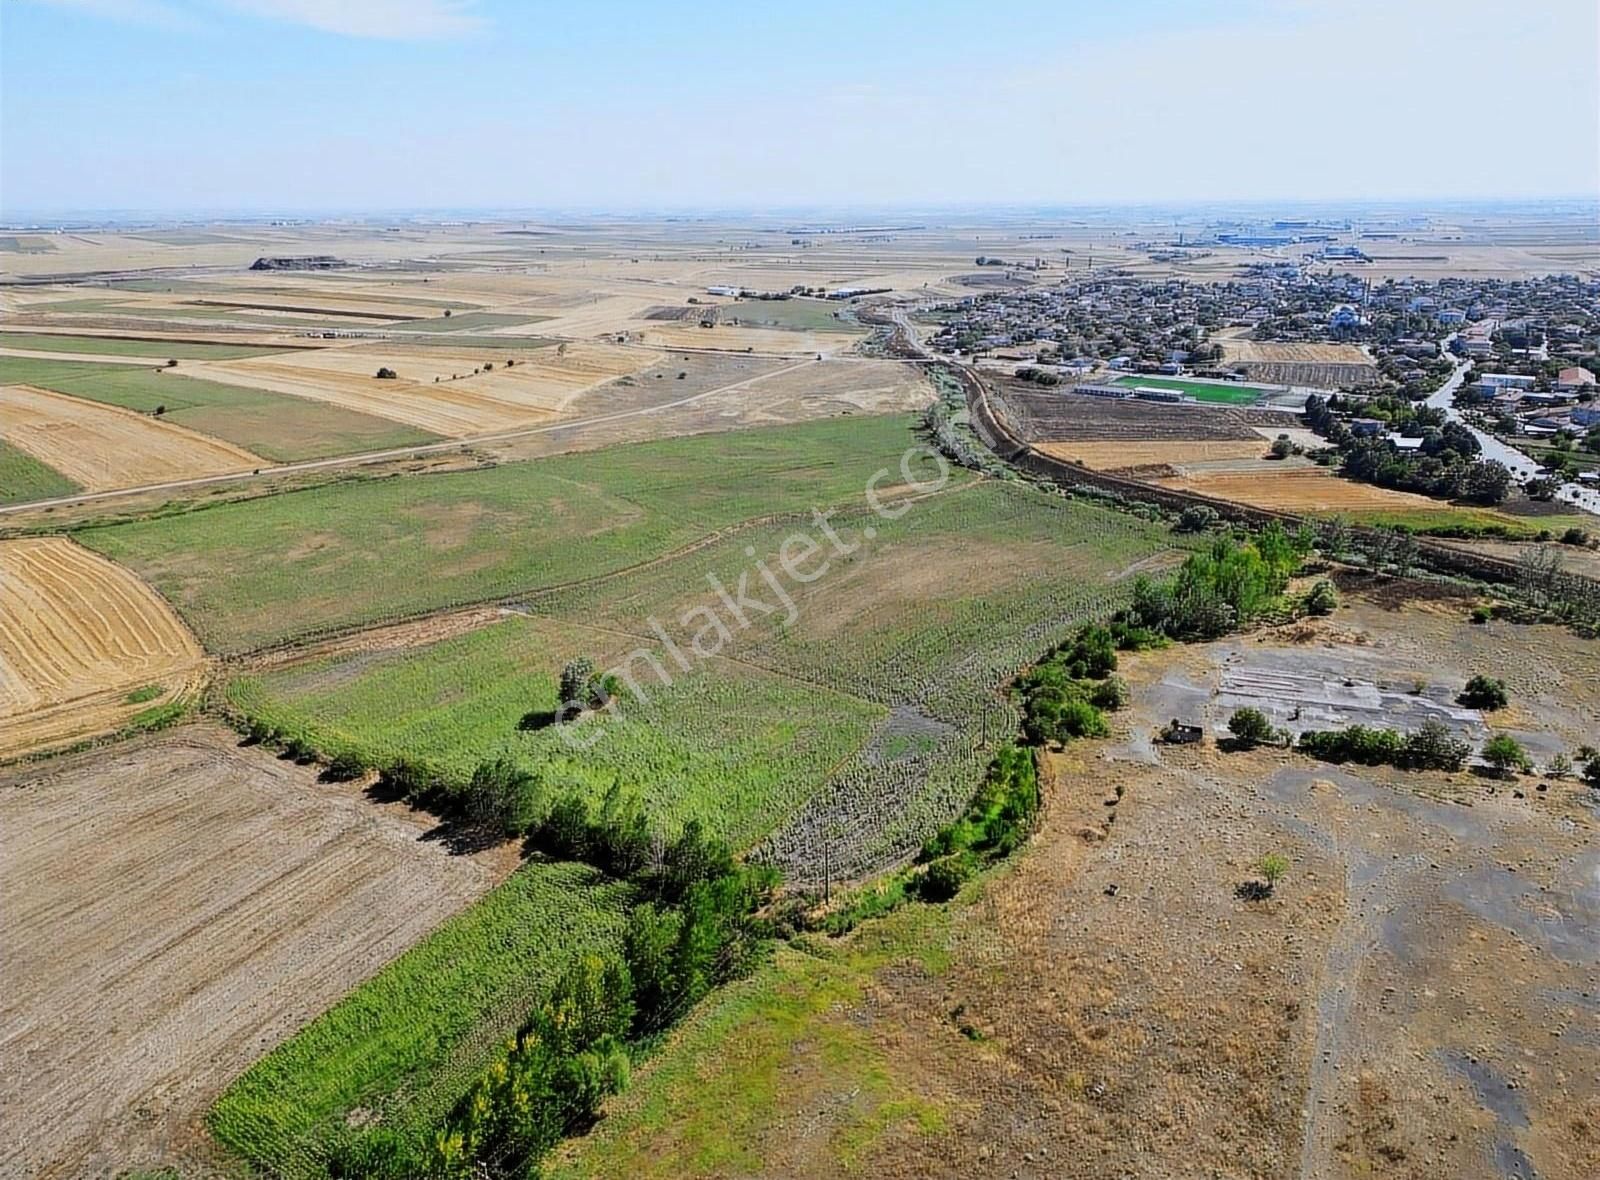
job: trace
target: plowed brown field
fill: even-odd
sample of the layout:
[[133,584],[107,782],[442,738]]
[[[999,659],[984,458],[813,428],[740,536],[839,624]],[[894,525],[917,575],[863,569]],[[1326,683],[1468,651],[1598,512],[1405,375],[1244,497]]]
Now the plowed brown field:
[[200,476],[249,470],[269,464],[259,457],[237,446],[134,411],[24,385],[11,385],[0,391],[0,436],[71,479],[86,491],[110,490]]
[[0,930],[5,986],[0,995],[0,1037],[7,1063],[0,1085],[6,1132],[0,1143],[0,1176],[67,1178],[121,1175],[128,1166],[177,1162],[202,1134],[202,1113],[223,1087],[260,1056],[496,883],[516,860],[500,851],[454,856],[443,842],[423,840],[429,820],[400,805],[375,805],[356,784],[321,784],[315,771],[240,745],[227,729],[193,725],[0,776],[0,889],[7,913]]
[[[176,695],[198,678],[203,660],[201,648],[165,602],[129,571],[60,536],[0,541],[0,758],[119,728],[136,712]],[[130,692],[159,685],[163,692],[129,702]]]
[[1161,464],[1176,466],[1200,461],[1257,458],[1265,453],[1269,444],[1265,441],[1197,440],[1138,441],[1094,441],[1053,442],[1037,444],[1036,449],[1049,456],[1098,470],[1113,470]]
[[[598,385],[662,361],[660,352],[609,345],[573,343],[562,354],[555,345],[531,348],[508,336],[504,348],[414,347],[372,344],[230,361],[182,363],[182,372],[207,379],[322,401],[416,426],[447,437],[464,437],[538,423],[561,412],[580,395]],[[379,380],[375,375],[380,366],[395,370],[397,378]],[[490,362],[493,370],[474,373]]]

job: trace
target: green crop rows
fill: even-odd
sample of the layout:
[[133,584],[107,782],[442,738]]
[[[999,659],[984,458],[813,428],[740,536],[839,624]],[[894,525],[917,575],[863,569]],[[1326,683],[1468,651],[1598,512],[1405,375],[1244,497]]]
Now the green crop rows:
[[25,452],[0,440],[0,504],[22,503],[70,494],[80,489],[73,481]]
[[358,1106],[392,1124],[428,1125],[443,1113],[524,1017],[543,989],[579,954],[616,944],[632,887],[604,880],[593,869],[573,864],[529,864],[465,912],[445,924],[251,1068],[226,1091],[210,1113],[210,1125],[219,1140],[271,1175],[318,1175],[324,1137]]
[[151,340],[103,336],[81,336],[47,333],[34,334],[7,332],[0,336],[0,347],[20,350],[109,355],[149,358],[208,359],[222,360],[255,356],[282,350],[271,346],[230,344],[168,340]]
[[347,656],[238,679],[228,687],[229,702],[244,715],[309,742],[326,756],[350,751],[377,766],[402,756],[425,763],[454,783],[465,782],[478,762],[504,753],[543,775],[552,793],[578,786],[597,803],[612,782],[637,795],[660,830],[672,832],[693,817],[740,848],[766,835],[823,784],[830,769],[862,744],[886,710],[846,694],[821,691],[779,676],[722,662],[684,674],[674,667],[670,686],[645,677],[646,701],[621,696],[615,713],[582,733],[588,748],[569,747],[555,725],[524,732],[518,725],[525,716],[552,714],[558,704],[556,680],[564,660],[584,653],[609,666],[638,644],[552,620],[513,617],[462,636],[381,657]]

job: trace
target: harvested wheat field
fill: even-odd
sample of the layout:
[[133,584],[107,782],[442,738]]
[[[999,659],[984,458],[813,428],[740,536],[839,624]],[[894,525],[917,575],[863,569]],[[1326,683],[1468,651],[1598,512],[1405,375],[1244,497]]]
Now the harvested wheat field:
[[48,1177],[110,1176],[135,1163],[169,1159],[195,1144],[206,1105],[245,1067],[496,883],[509,867],[503,854],[451,855],[443,843],[423,840],[427,822],[400,805],[375,806],[355,784],[320,784],[314,771],[248,747],[221,726],[190,726],[0,777],[0,889],[7,900],[0,947],[7,975],[0,1035],[10,1067],[0,1085],[7,1134],[0,1146],[0,1175]]
[[[575,399],[594,387],[661,361],[663,355],[652,350],[588,343],[531,347],[508,336],[504,347],[466,349],[374,344],[225,362],[182,364],[179,369],[187,375],[322,401],[407,424],[448,437],[464,437],[538,423],[566,410]],[[393,369],[395,379],[377,379],[378,368]]]
[[1176,467],[1189,463],[1219,460],[1258,458],[1264,454],[1268,445],[1265,441],[1225,440],[1163,440],[1159,441],[1081,441],[1040,443],[1034,448],[1047,456],[1098,470],[1113,470],[1160,465]]
[[269,464],[241,447],[126,409],[24,385],[12,385],[0,390],[0,437],[66,476],[87,491],[109,490],[231,472],[246,471]]
[[1155,481],[1164,486],[1263,508],[1300,513],[1372,510],[1440,512],[1441,502],[1420,495],[1390,490],[1338,477],[1328,468],[1312,466],[1276,469],[1270,472],[1229,471],[1197,472]]
[[198,678],[202,664],[201,648],[170,607],[130,571],[62,537],[16,539],[0,542],[0,758],[119,728],[138,712],[178,695]]

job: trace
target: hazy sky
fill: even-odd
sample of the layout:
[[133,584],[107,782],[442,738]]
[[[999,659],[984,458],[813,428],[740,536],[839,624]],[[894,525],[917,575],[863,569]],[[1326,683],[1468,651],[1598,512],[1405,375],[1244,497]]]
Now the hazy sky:
[[806,3],[498,0],[0,0],[0,215],[72,209],[311,211],[454,207],[643,209],[868,204],[1171,202],[1204,199],[1530,197],[1600,193],[1600,6],[1593,0],[1244,0],[1039,0],[810,0]]

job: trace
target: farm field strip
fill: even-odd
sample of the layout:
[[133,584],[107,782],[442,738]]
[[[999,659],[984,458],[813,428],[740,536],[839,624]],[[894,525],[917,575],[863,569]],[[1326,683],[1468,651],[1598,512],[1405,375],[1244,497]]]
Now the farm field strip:
[[[203,657],[198,645],[167,604],[129,572],[61,536],[0,541],[0,722],[0,755],[10,756],[38,743],[40,733],[30,730],[30,718],[43,713],[46,735],[60,731],[75,702],[84,702],[81,720],[87,732],[131,714],[136,706],[103,708],[135,688],[184,682],[198,671]],[[103,706],[90,708],[90,697]]]
[[0,505],[27,502],[68,495],[81,489],[76,483],[26,452],[0,439]]
[[1111,470],[1152,465],[1176,465],[1209,460],[1258,458],[1266,452],[1266,441],[1170,440],[1136,441],[1087,441],[1036,443],[1036,449],[1046,455],[1099,470]]
[[[661,354],[606,345],[520,346],[509,337],[504,348],[478,349],[373,344],[222,363],[185,366],[183,371],[210,380],[251,387],[324,402],[403,423],[447,437],[466,437],[548,420],[589,389],[661,361]],[[396,371],[397,378],[385,380],[374,376],[381,366]]]
[[[110,1176],[195,1140],[205,1107],[263,1052],[304,1025],[445,920],[494,887],[508,866],[497,856],[453,856],[440,843],[424,842],[420,819],[401,806],[377,806],[355,787],[318,784],[315,771],[239,745],[236,734],[200,724],[9,772],[0,782],[0,889],[7,901],[0,948],[6,967],[6,1005],[0,1028],[10,1061],[28,1063],[0,1080],[8,1133],[0,1147],[0,1171],[8,1175]],[[394,1018],[423,1023],[423,1011],[397,1007]]]
[[1381,487],[1339,477],[1330,469],[1313,466],[1278,469],[1269,478],[1257,473],[1191,471],[1186,475],[1155,480],[1157,484],[1263,508],[1291,512],[1339,512],[1365,510],[1435,514],[1449,506],[1425,496]]
[[0,349],[11,351],[101,355],[126,358],[177,359],[218,359],[243,358],[281,350],[282,346],[223,343],[201,343],[192,341],[93,335],[74,335],[51,333],[28,333],[7,331],[0,334]]
[[149,415],[161,408],[162,420],[230,443],[274,462],[291,462],[438,441],[438,436],[379,417],[361,414],[332,405],[244,386],[224,385],[171,370],[129,365],[113,367],[54,360],[0,359],[0,384],[25,384]]
[[[576,453],[479,470],[325,486],[170,517],[84,530],[77,535],[85,544],[143,573],[180,610],[211,650],[233,654],[315,634],[530,592],[619,570],[755,517],[855,501],[875,471],[892,467],[915,440],[905,416],[841,419],[626,445],[602,453]],[[413,577],[394,578],[395,568],[409,568]]]
[[616,947],[632,890],[583,865],[532,863],[522,866],[479,903],[450,919],[249,1069],[231,1085],[214,1106],[208,1120],[215,1137],[249,1161],[282,1177],[325,1176],[325,1141],[357,1108],[392,1125],[425,1126],[442,1115],[520,1024],[534,1001],[578,955]]
[[265,465],[263,459],[245,450],[172,423],[111,406],[24,385],[0,387],[0,433],[14,446],[29,453],[85,490],[101,491],[198,476],[249,470]]

